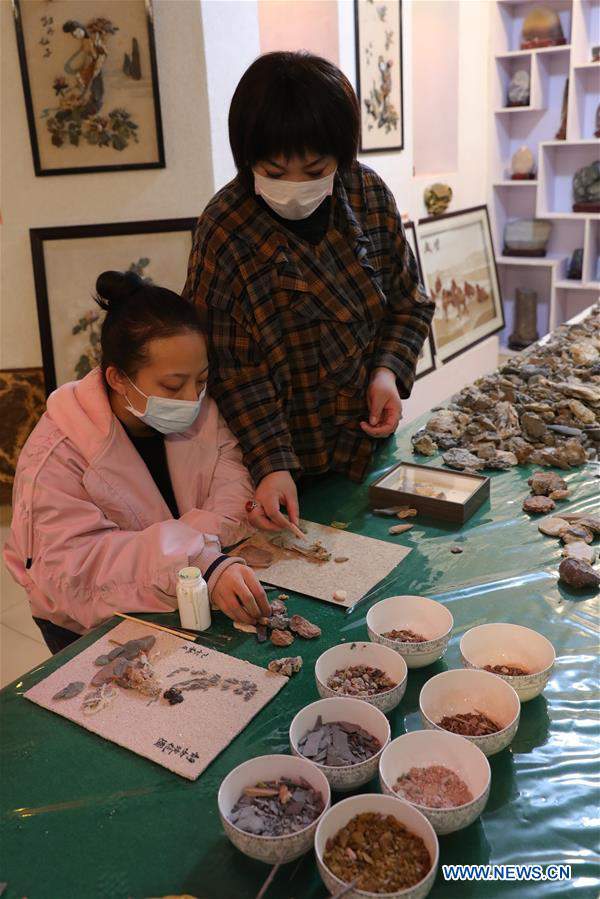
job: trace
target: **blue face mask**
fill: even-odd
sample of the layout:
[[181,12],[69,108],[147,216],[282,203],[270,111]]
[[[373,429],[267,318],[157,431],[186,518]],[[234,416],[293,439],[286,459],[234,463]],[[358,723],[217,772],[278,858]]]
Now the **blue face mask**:
[[196,420],[200,411],[202,401],[206,392],[206,387],[202,391],[196,401],[179,400],[144,394],[128,377],[130,383],[138,393],[146,399],[146,407],[143,413],[134,408],[126,396],[126,409],[149,426],[163,434],[178,433],[188,430]]

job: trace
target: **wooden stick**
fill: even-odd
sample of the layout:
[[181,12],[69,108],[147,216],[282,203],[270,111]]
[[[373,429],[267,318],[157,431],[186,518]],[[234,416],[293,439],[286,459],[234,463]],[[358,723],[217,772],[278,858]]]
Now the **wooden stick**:
[[121,618],[141,624],[145,626],[153,628],[166,632],[183,639],[188,639],[194,641],[195,635],[182,630],[183,631],[176,631],[161,625],[136,618],[123,613],[116,612],[116,616]]
[[280,862],[279,864],[274,865],[271,871],[256,897],[256,899],[263,899],[268,889],[276,875],[281,866]]

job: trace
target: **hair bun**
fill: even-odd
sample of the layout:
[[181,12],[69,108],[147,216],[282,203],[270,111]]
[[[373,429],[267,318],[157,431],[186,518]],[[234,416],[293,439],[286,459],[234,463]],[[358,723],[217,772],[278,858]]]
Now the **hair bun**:
[[118,310],[138,291],[144,287],[144,281],[133,271],[122,272],[112,271],[105,271],[98,276],[96,284],[97,303],[108,313]]

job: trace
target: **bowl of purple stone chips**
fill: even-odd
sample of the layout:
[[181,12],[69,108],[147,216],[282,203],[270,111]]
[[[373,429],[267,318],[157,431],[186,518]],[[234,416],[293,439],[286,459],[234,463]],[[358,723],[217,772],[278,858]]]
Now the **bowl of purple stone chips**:
[[218,794],[218,805],[221,821],[227,836],[236,848],[252,858],[272,865],[295,860],[311,849],[317,824],[324,812],[329,808],[331,795],[329,784],[324,774],[308,760],[288,755],[266,755],[251,759],[237,766],[222,781]]
[[292,721],[289,732],[290,746],[294,755],[308,759],[324,773],[332,789],[339,791],[348,791],[362,786],[376,775],[381,754],[390,741],[390,726],[386,717],[379,709],[361,700],[348,697],[336,697],[319,700],[303,708]]
[[452,669],[436,675],[428,680],[421,689],[419,700],[421,718],[425,728],[443,730],[463,736],[479,747],[487,757],[504,750],[512,741],[519,725],[521,705],[518,695],[506,681],[494,674],[483,670],[465,669]]
[[402,657],[393,650],[379,643],[364,642],[341,643],[330,648],[320,655],[315,664],[315,677],[317,689],[321,698],[346,696],[370,703],[386,714],[399,704],[406,690],[408,671],[406,663]]

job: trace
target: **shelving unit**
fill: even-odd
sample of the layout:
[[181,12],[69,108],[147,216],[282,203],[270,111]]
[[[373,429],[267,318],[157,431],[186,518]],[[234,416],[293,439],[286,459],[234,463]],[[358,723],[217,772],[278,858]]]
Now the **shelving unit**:
[[[600,63],[592,61],[592,46],[600,43],[600,0],[545,0],[544,4],[555,10],[559,16],[567,43],[562,46],[520,50],[520,39],[524,19],[533,7],[541,5],[535,0],[495,0],[492,23],[491,122],[489,169],[490,185],[489,208],[501,289],[505,304],[506,326],[500,338],[503,349],[514,326],[514,299],[517,288],[529,288],[538,292],[538,327],[540,337],[591,304],[600,292],[597,263],[600,246],[600,227],[597,215],[572,211],[572,179],[576,170],[600,158],[600,140],[594,137],[596,108],[600,100]],[[503,255],[503,236],[506,223],[515,219],[536,217],[550,220],[553,226],[546,257],[513,257]],[[506,95],[510,78],[520,67],[529,71],[531,82],[530,107],[506,107]],[[513,153],[524,144],[529,147],[537,161],[535,180],[510,180],[510,164]],[[583,270],[581,280],[566,279],[569,262],[574,250],[583,247]],[[566,140],[557,140],[565,82],[569,78]]]

